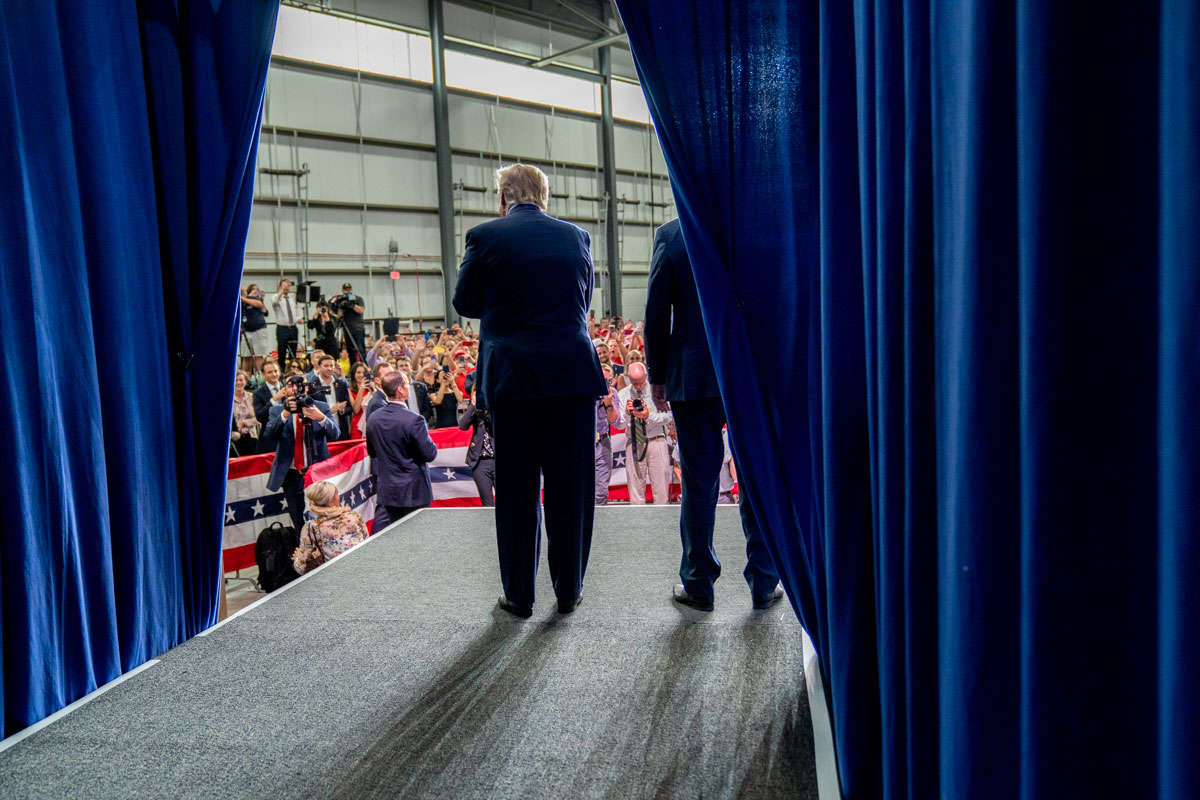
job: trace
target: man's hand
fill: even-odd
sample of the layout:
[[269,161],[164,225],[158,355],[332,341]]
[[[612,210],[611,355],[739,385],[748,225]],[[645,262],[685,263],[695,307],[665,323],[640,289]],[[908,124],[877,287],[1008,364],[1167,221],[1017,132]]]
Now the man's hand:
[[633,403],[632,398],[627,398],[625,408],[627,414],[631,414],[635,412],[633,412]]
[[666,387],[662,384],[651,384],[651,395],[654,404],[657,409],[662,410],[666,409],[668,405],[666,397]]
[[302,411],[303,416],[314,421],[323,421],[325,418],[324,414],[314,406],[305,406]]
[[281,399],[287,395],[287,388],[285,385],[280,391],[274,394],[271,399],[273,403],[279,402]]
[[647,407],[643,407],[642,411],[632,411],[633,416],[640,419],[645,420],[650,416],[650,412]]
[[607,408],[612,408],[613,404],[611,392],[606,394],[601,403]]
[[335,408],[336,412],[340,413],[344,412],[346,405],[346,401],[340,401],[335,404]]

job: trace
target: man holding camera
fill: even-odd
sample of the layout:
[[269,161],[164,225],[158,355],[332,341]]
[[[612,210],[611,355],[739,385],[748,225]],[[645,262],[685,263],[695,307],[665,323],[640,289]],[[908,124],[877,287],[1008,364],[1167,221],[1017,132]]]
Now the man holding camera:
[[593,516],[595,399],[609,392],[588,336],[586,318],[595,281],[588,234],[579,227],[546,214],[549,191],[547,176],[535,167],[517,163],[496,172],[501,217],[468,230],[453,305],[460,315],[482,320],[476,389],[479,405],[491,411],[496,483],[500,488],[495,512],[499,561],[504,596],[498,599],[498,608],[523,619],[532,615],[541,538],[541,479],[544,475],[544,501],[549,567],[560,614],[572,612],[579,602],[591,543]]
[[252,283],[244,288],[241,295],[243,356],[242,369],[252,376],[259,374],[270,344],[269,333],[267,329],[265,295],[257,284]]
[[277,356],[280,361],[285,361],[294,357],[298,340],[297,313],[297,308],[291,294],[292,282],[285,278],[280,280],[277,292],[273,297],[272,304],[276,320],[276,332]]
[[269,420],[262,438],[277,447],[267,482],[268,490],[274,492],[283,489],[288,510],[297,531],[302,527],[304,506],[303,489],[303,475],[312,464],[330,457],[327,441],[336,440],[340,432],[338,424],[328,404],[309,395],[309,386],[304,376],[289,377],[285,384],[282,402],[271,407]]
[[[661,226],[655,235],[649,280],[645,321],[646,356],[656,403],[670,402],[678,438],[681,465],[682,501],[680,524],[682,555],[679,574],[682,582],[673,588],[674,601],[706,612],[714,609],[714,583],[722,571],[712,543],[724,448],[722,437],[725,415],[701,313],[699,299],[678,219]],[[766,609],[782,600],[779,578],[743,487],[740,515],[746,540],[747,561],[744,576],[750,588],[754,609]]]
[[666,430],[671,421],[671,413],[667,410],[665,402],[660,405],[654,401],[648,384],[645,366],[639,362],[631,364],[626,374],[630,383],[618,392],[619,402],[628,420],[626,431],[626,470],[629,501],[632,505],[645,505],[645,483],[651,484],[652,504],[667,504],[669,499],[670,449]]
[[312,332],[312,344],[315,349],[332,354],[338,351],[336,334],[337,324],[326,300],[319,300],[312,318],[307,322],[307,326]]
[[342,285],[342,293],[331,299],[330,306],[335,315],[339,317],[344,328],[344,345],[349,352],[351,363],[364,360],[366,355],[364,314],[365,307],[363,298],[353,293],[351,284],[347,282]]

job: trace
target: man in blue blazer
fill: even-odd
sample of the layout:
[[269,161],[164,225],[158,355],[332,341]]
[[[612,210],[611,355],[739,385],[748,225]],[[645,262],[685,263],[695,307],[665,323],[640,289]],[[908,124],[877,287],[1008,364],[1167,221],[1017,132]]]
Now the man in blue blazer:
[[497,172],[501,217],[469,230],[453,302],[460,315],[481,319],[477,382],[478,404],[491,412],[495,452],[496,518],[499,561],[504,594],[497,603],[503,610],[523,618],[531,616],[540,548],[539,475],[544,475],[544,497],[549,567],[560,613],[569,613],[578,605],[590,547],[593,520],[595,399],[609,391],[587,332],[587,316],[594,278],[589,235],[579,227],[545,214],[549,181],[536,167],[518,164]]
[[303,525],[304,504],[303,489],[304,474],[312,464],[330,457],[327,442],[339,438],[339,426],[327,403],[317,400],[311,406],[300,407],[295,397],[296,387],[305,383],[303,376],[294,376],[286,382],[282,403],[271,406],[269,419],[262,436],[267,443],[275,446],[275,454],[267,483],[267,489],[273,492],[283,489],[287,508],[298,533]]
[[[679,574],[683,584],[676,586],[672,595],[677,602],[708,612],[714,607],[714,583],[721,573],[713,546],[713,532],[720,474],[724,451],[722,433],[725,417],[695,283],[677,218],[656,230],[649,278],[644,333],[646,359],[654,402],[659,407],[669,400],[675,424],[681,462],[682,500],[680,523],[682,554]],[[741,494],[740,514],[747,543],[747,564],[744,575],[751,589],[753,606],[757,609],[769,608],[783,597],[777,572],[744,490]]]
[[372,459],[372,471],[376,478],[376,511],[371,533],[376,533],[414,510],[431,505],[433,497],[428,465],[437,456],[437,448],[430,438],[424,418],[409,409],[406,404],[409,388],[407,375],[392,370],[382,377],[380,386],[387,401],[373,413],[366,436],[367,450]]

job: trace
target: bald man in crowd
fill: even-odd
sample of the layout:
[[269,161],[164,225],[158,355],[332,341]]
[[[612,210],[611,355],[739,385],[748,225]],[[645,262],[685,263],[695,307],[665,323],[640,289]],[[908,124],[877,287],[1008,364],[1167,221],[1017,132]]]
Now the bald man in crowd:
[[642,362],[633,362],[624,373],[630,382],[618,394],[618,402],[628,423],[626,427],[626,472],[630,503],[636,505],[645,505],[645,484],[650,483],[653,504],[667,504],[669,499],[670,447],[667,434],[672,418],[665,402],[656,402],[647,380],[647,370]]

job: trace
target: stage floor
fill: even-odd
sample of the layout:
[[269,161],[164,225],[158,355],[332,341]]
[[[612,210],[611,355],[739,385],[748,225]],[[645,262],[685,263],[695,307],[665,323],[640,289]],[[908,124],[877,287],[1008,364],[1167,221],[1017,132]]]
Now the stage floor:
[[557,616],[543,553],[534,618],[522,622],[493,609],[500,590],[491,510],[424,510],[222,625],[164,654],[159,662],[0,753],[0,793],[5,797],[147,797],[546,798],[817,798],[813,744],[801,649],[801,628],[786,601],[768,612],[753,612],[743,578],[744,544],[736,507],[718,508],[716,542],[724,570],[712,615],[681,608],[669,600],[679,563],[678,506],[598,509],[583,602],[573,615]]

